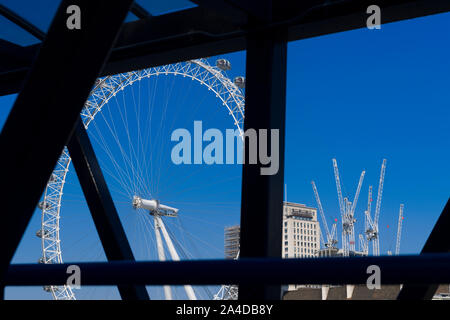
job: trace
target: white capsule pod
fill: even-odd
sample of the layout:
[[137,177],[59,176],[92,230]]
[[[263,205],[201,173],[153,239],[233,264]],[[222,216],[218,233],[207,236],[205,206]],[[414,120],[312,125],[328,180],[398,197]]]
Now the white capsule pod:
[[241,76],[237,76],[239,77],[235,77],[233,81],[236,86],[241,89],[245,88],[245,77]]
[[52,173],[49,179],[49,181],[50,183],[56,181],[56,179],[57,179],[55,174],[53,173]]
[[218,59],[216,62],[216,66],[220,69],[224,71],[227,71],[231,69],[231,64],[228,60],[224,59]]

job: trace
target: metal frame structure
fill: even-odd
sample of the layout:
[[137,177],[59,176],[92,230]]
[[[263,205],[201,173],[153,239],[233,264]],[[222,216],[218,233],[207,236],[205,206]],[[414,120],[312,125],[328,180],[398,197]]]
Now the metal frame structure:
[[[450,228],[450,200],[445,206],[420,255],[409,257],[403,256],[354,258],[294,259],[284,260],[275,258],[281,256],[281,220],[283,184],[287,42],[332,33],[364,27],[367,19],[366,9],[374,1],[358,0],[260,1],[256,7],[252,1],[236,0],[195,1],[197,7],[159,16],[153,16],[133,7],[140,20],[124,24],[125,17],[132,6],[132,0],[118,1],[112,7],[109,1],[63,0],[42,43],[28,47],[10,45],[0,49],[0,95],[20,92],[0,135],[0,150],[4,151],[0,161],[0,195],[6,228],[0,237],[4,247],[0,265],[0,285],[64,285],[67,277],[65,264],[10,265],[12,257],[65,145],[74,139],[83,144],[77,125],[80,113],[98,77],[247,49],[247,70],[245,128],[278,129],[280,134],[280,169],[275,176],[259,176],[260,164],[243,166],[241,221],[241,258],[237,261],[138,262],[126,257],[127,261],[111,261],[104,263],[78,264],[83,271],[83,285],[116,285],[130,288],[129,294],[121,294],[123,299],[143,299],[147,297],[134,295],[143,284],[212,284],[239,283],[239,299],[281,299],[280,283],[366,283],[366,264],[378,264],[383,271],[382,283],[404,283],[398,299],[430,299],[439,283],[449,282],[450,261],[448,235]],[[80,182],[88,202],[93,218],[103,217],[111,226],[111,234],[100,234],[104,248],[119,256],[120,250],[112,244],[119,240],[113,210],[108,204],[107,189],[98,188],[102,173],[85,175],[77,172]],[[450,2],[445,0],[381,0],[377,3],[382,9],[384,23],[450,11]],[[85,24],[76,32],[66,29],[66,6],[77,3],[82,7]],[[95,163],[95,156],[85,154],[75,166],[83,167]],[[24,19],[15,21],[27,31]],[[19,184],[23,193],[17,194]]]
[[350,254],[350,252],[355,252],[355,235],[354,226],[356,222],[356,219],[354,215],[361,188],[365,174],[365,171],[362,171],[357,187],[353,202],[349,202],[348,197],[343,197],[342,192],[339,172],[337,163],[336,159],[332,159],[333,164],[333,168],[338,198],[339,207],[341,215],[342,232],[341,236],[342,240],[342,246],[343,256],[348,257]]

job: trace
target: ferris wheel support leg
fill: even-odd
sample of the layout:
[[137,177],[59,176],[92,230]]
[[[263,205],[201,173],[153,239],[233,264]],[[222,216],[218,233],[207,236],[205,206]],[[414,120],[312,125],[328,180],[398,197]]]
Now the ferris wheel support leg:
[[[155,219],[157,220],[158,224],[159,225],[168,248],[172,258],[172,260],[176,261],[180,260],[179,256],[173,244],[162,220],[160,216],[155,215]],[[189,300],[197,300],[197,298],[193,289],[191,285],[185,285],[184,287]]]
[[[164,261],[166,260],[162,241],[160,231],[160,226],[158,220],[155,215],[154,220],[155,235],[156,239],[158,252],[158,257],[159,261]],[[165,299],[168,300],[172,300],[172,296],[171,287],[167,285],[164,286],[164,291]]]

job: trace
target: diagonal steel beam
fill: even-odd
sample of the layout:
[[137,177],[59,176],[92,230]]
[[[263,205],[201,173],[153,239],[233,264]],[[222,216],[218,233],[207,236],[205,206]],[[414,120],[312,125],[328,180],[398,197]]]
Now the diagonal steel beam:
[[[58,9],[36,59],[17,98],[0,135],[0,175],[2,179],[0,187],[0,201],[2,205],[2,223],[8,226],[0,235],[3,250],[0,260],[0,286],[14,253],[36,207],[50,175],[70,137],[79,114],[115,42],[118,33],[133,1],[129,0],[118,1],[113,5],[107,0],[92,1],[84,0],[63,0]],[[81,9],[81,29],[68,30],[66,20],[69,16],[66,12],[68,5],[77,4]]]
[[[449,239],[450,227],[450,198],[449,198],[440,216],[426,242],[420,254],[439,253],[450,252],[450,243]],[[397,298],[400,300],[415,300],[424,299],[428,300],[432,298],[438,288],[439,283],[434,283],[418,285],[414,284],[405,283]],[[429,272],[428,270],[424,270],[424,272]]]
[[[120,260],[134,261],[134,257],[130,246],[108,188],[89,138],[81,119],[79,118],[73,135],[68,144],[68,148],[71,158],[94,222],[107,258],[109,261]],[[144,286],[118,286],[119,291],[123,300],[148,300],[149,298],[147,291]]]

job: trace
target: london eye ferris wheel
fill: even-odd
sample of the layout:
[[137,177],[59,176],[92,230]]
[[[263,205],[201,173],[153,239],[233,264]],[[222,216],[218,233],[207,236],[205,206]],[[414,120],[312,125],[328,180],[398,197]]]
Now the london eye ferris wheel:
[[[196,259],[221,256],[220,242],[224,224],[231,223],[239,217],[240,166],[191,166],[185,167],[174,165],[170,160],[170,133],[179,126],[191,126],[190,121],[202,120],[211,126],[233,127],[242,134],[244,115],[244,95],[245,79],[242,75],[230,79],[227,74],[232,67],[227,59],[217,59],[213,65],[206,58],[114,75],[98,79],[80,115],[92,142],[134,254],[137,260]],[[41,240],[42,255],[38,262],[47,264],[62,263],[68,259],[94,261],[105,258],[94,230],[86,226],[79,212],[87,209],[78,203],[84,201],[76,184],[68,150],[64,149],[48,182],[39,208],[41,212],[41,224],[36,234]],[[148,288],[151,297],[159,299],[190,298],[213,298],[213,288],[193,288],[189,285],[177,288]],[[83,288],[77,292],[68,286],[45,286],[44,290],[52,295],[55,300],[83,298]],[[96,257],[91,254],[95,246],[100,253]],[[216,235],[210,237],[207,232],[213,229]],[[225,218],[219,216],[224,213]]]

